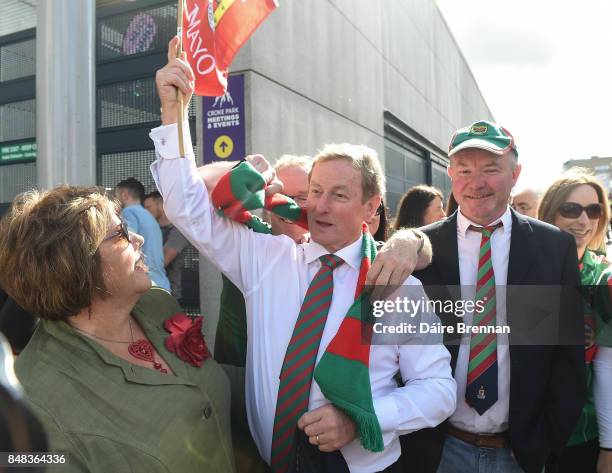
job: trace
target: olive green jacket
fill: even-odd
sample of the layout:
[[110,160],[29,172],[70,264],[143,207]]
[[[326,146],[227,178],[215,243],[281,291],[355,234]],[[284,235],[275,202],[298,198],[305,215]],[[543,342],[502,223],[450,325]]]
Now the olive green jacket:
[[172,472],[177,473],[214,472],[235,472],[230,429],[230,385],[226,372],[210,357],[199,368],[184,362],[165,348],[164,341],[168,334],[163,327],[163,321],[181,310],[175,300],[163,289],[155,288],[147,292],[134,308],[133,313],[159,355],[163,358],[175,374],[165,374],[130,363],[116,356],[94,341],[81,335],[64,322],[41,321],[29,344],[17,359],[16,371],[29,399],[32,408],[42,421],[49,434],[50,452],[67,453],[67,463],[48,470],[61,472],[140,473]]

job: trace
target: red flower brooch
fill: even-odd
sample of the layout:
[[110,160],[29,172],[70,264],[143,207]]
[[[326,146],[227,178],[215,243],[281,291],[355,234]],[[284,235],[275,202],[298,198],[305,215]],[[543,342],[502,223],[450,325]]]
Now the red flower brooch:
[[209,357],[210,353],[205,342],[202,332],[202,316],[198,316],[192,320],[183,313],[178,313],[164,321],[164,327],[170,334],[165,341],[165,346],[170,352],[174,353],[182,360],[189,363],[194,366],[200,367],[205,359]]

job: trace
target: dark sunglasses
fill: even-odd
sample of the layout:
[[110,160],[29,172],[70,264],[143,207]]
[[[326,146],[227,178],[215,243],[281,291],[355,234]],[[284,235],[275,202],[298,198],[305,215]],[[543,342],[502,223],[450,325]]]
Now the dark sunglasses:
[[559,214],[564,218],[575,219],[579,218],[582,214],[583,211],[585,211],[588,218],[592,220],[596,220],[600,218],[603,212],[602,204],[598,203],[591,204],[585,207],[584,207],[577,203],[571,202],[566,202],[561,204],[558,210]]
[[127,242],[131,241],[128,228],[126,224],[123,222],[119,224],[119,229],[104,238],[103,242],[107,241],[116,237],[119,236],[123,237]]

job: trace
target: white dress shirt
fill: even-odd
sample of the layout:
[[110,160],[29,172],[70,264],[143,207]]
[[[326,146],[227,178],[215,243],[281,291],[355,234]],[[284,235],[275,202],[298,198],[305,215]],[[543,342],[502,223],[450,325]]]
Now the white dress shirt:
[[[481,415],[467,403],[465,398],[470,347],[470,333],[463,335],[458,355],[455,371],[455,379],[457,383],[457,409],[450,418],[450,424],[462,430],[475,433],[496,433],[508,430],[509,418],[510,367],[510,354],[507,334],[497,334],[498,400]],[[457,215],[457,229],[458,251],[461,294],[463,300],[474,300],[477,281],[478,266],[482,233],[468,229],[470,225],[481,227],[468,219],[459,211]],[[496,325],[506,325],[506,289],[512,225],[512,217],[508,207],[504,214],[490,225],[502,222],[503,227],[496,230],[490,238],[492,263],[496,286]],[[466,313],[464,322],[471,326],[473,313]]]
[[[245,226],[220,217],[210,205],[207,191],[196,170],[188,129],[185,134],[186,159],[179,159],[176,124],[155,128],[150,135],[155,144],[157,159],[151,166],[153,177],[163,198],[165,211],[172,223],[242,291],[246,300],[248,338],[246,376],[246,397],[249,425],[261,455],[269,464],[274,419],[281,368],[299,311],[310,282],[320,267],[319,257],[329,252],[315,242],[299,245],[287,237],[254,233]],[[369,369],[374,406],[383,434],[384,452],[374,453],[363,449],[358,438],[345,446],[341,451],[351,471],[364,473],[382,470],[397,460],[400,454],[399,435],[423,428],[438,425],[454,411],[456,387],[449,366],[450,355],[442,344],[415,346],[371,346]],[[359,239],[336,253],[346,262],[333,272],[334,291],[317,358],[317,362],[335,334],[353,300],[361,259],[361,244]],[[309,411],[329,403],[313,379],[309,402]],[[399,371],[406,385],[399,389],[393,377]],[[419,281],[411,276],[406,284],[420,285]]]

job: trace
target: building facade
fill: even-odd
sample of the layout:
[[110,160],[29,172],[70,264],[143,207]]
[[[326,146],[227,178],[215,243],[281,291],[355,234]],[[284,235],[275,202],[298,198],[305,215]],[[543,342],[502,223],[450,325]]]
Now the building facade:
[[[477,120],[493,117],[459,48],[433,0],[279,0],[280,5],[245,44],[232,65],[231,76],[242,76],[243,116],[240,130],[245,153],[262,153],[273,161],[283,154],[314,155],[325,143],[348,142],[369,145],[379,153],[387,177],[386,201],[392,216],[402,194],[413,185],[425,183],[440,187],[448,198],[450,185],[446,173],[448,140],[455,129]],[[153,0],[97,0],[95,55],[96,87],[96,145],[95,160],[97,185],[111,188],[120,180],[133,175],[153,191],[153,184],[148,168],[155,156],[147,132],[159,122],[159,103],[155,91],[154,74],[166,61],[166,44],[176,31],[176,2]],[[36,160],[36,111],[44,97],[35,97],[37,0],[4,0],[0,5],[0,213],[18,193],[37,185]],[[208,161],[207,149],[211,149],[203,99],[197,98],[188,109],[193,138],[200,160]],[[206,314],[217,313],[214,301],[218,296],[218,280],[202,262],[200,292],[192,285],[194,297],[207,302]],[[198,254],[187,257],[185,270],[197,275]]]

